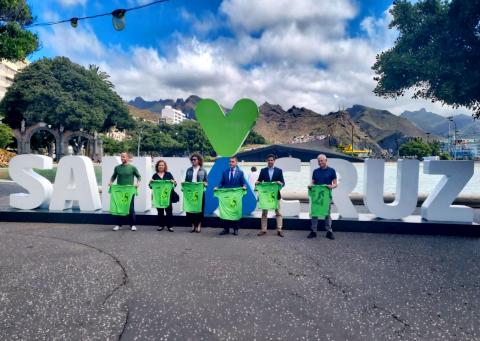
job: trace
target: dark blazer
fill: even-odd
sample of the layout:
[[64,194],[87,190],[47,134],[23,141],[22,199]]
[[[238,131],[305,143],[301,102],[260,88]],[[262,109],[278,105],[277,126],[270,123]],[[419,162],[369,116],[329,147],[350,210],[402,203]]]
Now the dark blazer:
[[238,166],[235,170],[234,176],[232,180],[230,182],[229,176],[230,178],[230,168],[229,168],[223,172],[221,181],[219,187],[222,188],[231,188],[247,186],[246,185],[243,171],[238,168]]
[[[272,174],[272,179],[270,179],[268,171],[268,167],[264,167],[266,168],[261,169],[257,182],[274,182],[279,181],[283,183],[283,187],[285,184],[284,178],[283,176],[283,172],[280,168],[274,167],[273,176]],[[278,199],[282,198],[281,197],[280,191],[278,194]]]
[[[199,170],[197,173],[197,177],[196,181],[199,182],[207,182],[207,177],[208,175],[206,170],[202,167],[201,166]],[[185,178],[185,182],[192,182],[193,174],[193,167],[191,167],[187,169]]]

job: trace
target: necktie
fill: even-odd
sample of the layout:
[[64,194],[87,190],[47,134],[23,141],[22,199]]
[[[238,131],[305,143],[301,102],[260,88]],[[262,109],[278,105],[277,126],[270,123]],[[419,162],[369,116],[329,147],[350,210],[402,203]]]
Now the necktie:
[[231,169],[230,174],[230,183],[233,179],[234,171],[235,170]]

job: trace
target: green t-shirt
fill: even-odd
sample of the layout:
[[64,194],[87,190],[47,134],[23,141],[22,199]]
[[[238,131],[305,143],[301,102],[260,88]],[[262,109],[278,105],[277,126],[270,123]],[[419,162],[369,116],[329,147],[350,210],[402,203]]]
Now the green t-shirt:
[[113,215],[125,216],[129,214],[130,208],[131,200],[133,200],[133,196],[137,194],[137,190],[135,186],[131,185],[122,185],[112,184],[109,189],[110,197],[110,213]]
[[311,207],[310,212],[311,217],[326,218],[330,213],[330,205],[332,196],[331,195],[331,190],[325,185],[314,185],[309,189],[308,194],[309,194]]
[[114,172],[111,178],[112,183],[113,182],[117,179],[117,184],[120,185],[133,185],[134,183],[134,177],[136,177],[138,181],[142,178],[141,177],[136,167],[130,164],[125,165],[121,164],[122,165],[118,165],[114,168]]
[[258,194],[258,207],[263,210],[269,210],[278,209],[279,205],[278,204],[279,200],[278,199],[278,193],[282,186],[275,182],[261,182],[255,186],[255,190]]
[[181,190],[183,193],[183,211],[190,213],[198,213],[202,212],[202,208],[204,187],[204,182],[183,182]]
[[246,194],[246,190],[240,187],[236,188],[221,188],[214,191],[214,196],[219,199],[219,206],[220,218],[226,220],[236,221],[241,219],[242,215],[242,197]]
[[152,203],[154,207],[159,208],[166,208],[170,205],[171,191],[175,187],[174,183],[170,180],[153,180],[150,184],[152,191]]

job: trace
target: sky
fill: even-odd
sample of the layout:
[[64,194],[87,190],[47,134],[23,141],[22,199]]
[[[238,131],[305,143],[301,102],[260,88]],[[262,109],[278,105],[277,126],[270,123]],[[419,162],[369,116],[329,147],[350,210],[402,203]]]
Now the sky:
[[[386,110],[399,114],[406,110],[426,109],[444,115],[469,112],[466,108],[455,109],[425,100],[415,100],[407,96],[394,100],[375,96],[372,91],[375,86],[374,73],[371,69],[377,54],[393,46],[398,33],[388,28],[391,17],[388,11],[391,1],[375,0],[170,0],[163,3],[126,13],[126,28],[120,32],[114,30],[110,16],[90,20],[80,21],[77,28],[72,28],[69,23],[31,28],[38,34],[41,46],[29,59],[34,61],[44,57],[65,56],[82,65],[95,64],[110,75],[116,91],[126,101],[139,97],[148,100],[185,98],[192,94],[213,99],[227,107],[232,107],[237,100],[246,97],[253,99],[259,105],[264,103],[279,104],[285,109],[295,106],[308,108],[322,114],[359,104]],[[109,12],[119,8],[128,8],[148,3],[153,0],[27,0],[38,23]]]

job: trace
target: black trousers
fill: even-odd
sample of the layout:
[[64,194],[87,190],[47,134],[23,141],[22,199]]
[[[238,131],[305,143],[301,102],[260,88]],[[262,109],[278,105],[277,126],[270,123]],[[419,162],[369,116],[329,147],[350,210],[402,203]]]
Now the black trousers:
[[158,226],[161,227],[168,227],[166,228],[172,227],[172,212],[173,208],[171,203],[167,208],[157,208]]
[[234,230],[238,230],[239,228],[239,224],[240,220],[236,221],[227,220],[221,219],[221,226],[222,226],[224,230],[229,231],[230,227],[231,228]]
[[117,224],[118,226],[122,226],[123,224],[127,224],[131,226],[134,226],[136,222],[136,217],[134,207],[134,197],[132,197],[130,206],[130,210],[129,215],[125,216],[117,216]]
[[192,213],[186,212],[186,216],[189,223],[195,227],[197,227],[201,224],[203,223],[204,214],[205,196],[206,195],[203,195],[202,204],[202,212],[196,213]]

